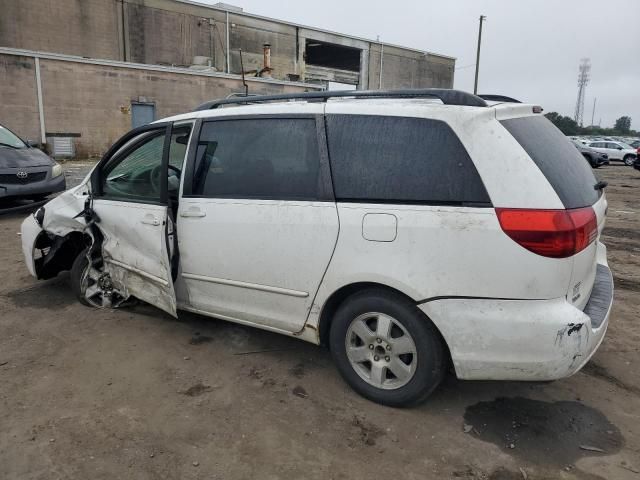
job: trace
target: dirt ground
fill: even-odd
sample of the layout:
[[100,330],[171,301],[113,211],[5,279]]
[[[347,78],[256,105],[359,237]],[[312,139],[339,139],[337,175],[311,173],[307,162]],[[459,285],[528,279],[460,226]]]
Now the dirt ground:
[[546,384],[503,382],[463,382],[451,377],[422,407],[401,410],[378,406],[357,396],[340,378],[327,351],[301,341],[183,312],[178,321],[147,305],[113,311],[92,310],[74,301],[66,274],[42,283],[29,276],[24,265],[18,231],[23,215],[0,215],[0,479],[280,479],[360,479],[383,478],[406,479],[640,479],[640,299],[640,171],[615,165],[596,171],[600,178],[608,181],[609,218],[604,237],[617,288],[609,330],[603,345],[584,370],[570,378]]

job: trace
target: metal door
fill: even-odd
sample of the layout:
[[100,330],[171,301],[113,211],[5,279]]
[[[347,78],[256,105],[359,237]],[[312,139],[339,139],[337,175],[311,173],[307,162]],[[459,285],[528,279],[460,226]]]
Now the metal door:
[[132,128],[136,128],[150,123],[155,120],[155,105],[153,104],[131,103]]

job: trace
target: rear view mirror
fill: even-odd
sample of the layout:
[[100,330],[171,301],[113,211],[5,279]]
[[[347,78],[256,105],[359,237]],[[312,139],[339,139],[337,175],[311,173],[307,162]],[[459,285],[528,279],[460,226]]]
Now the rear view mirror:
[[39,147],[39,143],[36,141],[27,139],[25,143],[30,147],[33,148],[37,148]]
[[623,148],[619,146],[618,145],[617,150],[623,150]]
[[176,143],[184,145],[187,145],[188,143],[189,136],[187,135],[181,135],[183,136],[178,136],[176,139]]

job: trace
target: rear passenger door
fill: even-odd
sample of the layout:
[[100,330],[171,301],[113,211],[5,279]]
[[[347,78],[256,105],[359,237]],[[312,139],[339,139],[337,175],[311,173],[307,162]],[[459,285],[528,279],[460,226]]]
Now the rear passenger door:
[[188,165],[179,208],[178,228],[182,275],[188,296],[183,307],[228,319],[293,333],[302,329],[324,273],[331,258],[338,234],[338,217],[332,194],[321,105],[309,105],[310,115],[226,117],[201,121],[196,149]]

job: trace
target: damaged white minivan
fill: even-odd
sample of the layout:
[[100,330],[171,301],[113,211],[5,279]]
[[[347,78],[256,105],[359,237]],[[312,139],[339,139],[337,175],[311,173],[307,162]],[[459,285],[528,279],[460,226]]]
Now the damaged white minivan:
[[540,114],[541,108],[491,96],[492,102],[455,90],[318,92],[232,99],[205,103],[197,110],[136,129],[117,141],[82,184],[57,197],[24,221],[22,228],[23,251],[30,274],[43,280],[70,269],[71,285],[80,302],[96,308],[115,308],[135,297],[172,314],[184,310],[285,334],[329,347],[341,375],[360,394],[383,405],[404,406],[422,401],[437,387],[450,365],[459,379],[522,380],[554,380],[574,374],[590,359],[604,338],[613,299],[612,278],[600,238],[607,208],[604,187],[572,144]]

